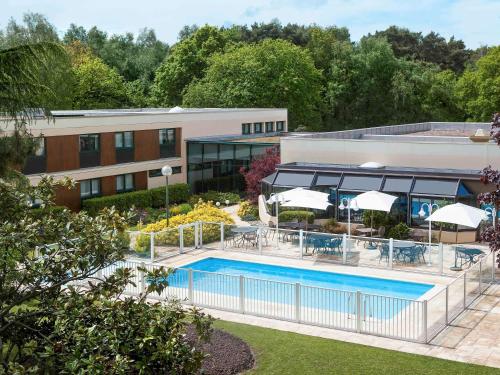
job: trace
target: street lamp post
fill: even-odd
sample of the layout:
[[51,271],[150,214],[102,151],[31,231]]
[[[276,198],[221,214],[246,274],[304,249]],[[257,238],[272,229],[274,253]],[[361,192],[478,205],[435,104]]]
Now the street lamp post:
[[161,171],[162,175],[166,177],[165,199],[166,208],[166,212],[167,226],[169,226],[169,218],[170,214],[169,209],[169,182],[168,178],[172,175],[172,168],[168,165],[166,165],[162,167]]
[[[357,202],[355,198],[342,198],[339,207],[340,210],[348,209],[348,237],[350,241],[351,235],[351,209],[358,212],[359,208]],[[346,204],[343,204],[345,200]]]
[[496,221],[496,211],[495,207],[488,207],[483,210],[489,215],[491,215],[492,219],[492,225],[495,229]]
[[[425,218],[425,214],[424,207],[427,207],[429,213],[429,217],[432,213],[434,208],[439,209],[439,205],[435,203],[423,203],[421,206],[419,213],[418,213],[421,218]],[[428,243],[429,241],[428,248],[429,253],[428,258],[428,264],[431,265],[432,243],[432,224],[430,219],[428,222],[428,227],[429,231],[428,236]]]
[[272,192],[271,197],[275,197],[274,200],[275,200],[276,208],[276,230],[277,244],[277,248],[279,248],[279,204],[284,202],[285,200],[283,196],[279,193],[273,193]]

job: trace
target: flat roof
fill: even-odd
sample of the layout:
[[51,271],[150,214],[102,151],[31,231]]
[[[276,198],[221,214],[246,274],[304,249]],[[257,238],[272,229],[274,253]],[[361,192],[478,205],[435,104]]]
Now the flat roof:
[[152,115],[166,114],[170,114],[174,115],[178,114],[209,113],[234,112],[249,112],[266,111],[287,110],[284,108],[186,108],[175,107],[171,108],[141,108],[119,109],[104,109],[82,110],[57,110],[51,111],[52,115],[57,118],[60,117],[91,117],[114,116]]
[[490,123],[476,122],[423,122],[408,124],[383,126],[357,129],[345,130],[330,132],[323,132],[295,135],[295,138],[314,140],[343,140],[394,141],[419,142],[423,141],[428,142],[463,143],[473,143],[469,137],[475,134],[477,130],[481,130],[485,135],[489,135],[491,126]]
[[254,143],[271,144],[276,145],[280,144],[280,139],[284,136],[290,133],[277,132],[272,133],[263,133],[243,135],[221,135],[198,137],[187,138],[186,140],[187,142],[210,143],[249,143],[256,144]]

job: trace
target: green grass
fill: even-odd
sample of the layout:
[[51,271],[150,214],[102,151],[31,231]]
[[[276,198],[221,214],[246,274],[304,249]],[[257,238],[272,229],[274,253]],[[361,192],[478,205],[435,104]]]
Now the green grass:
[[316,375],[329,374],[360,374],[367,375],[371,374],[396,375],[406,374],[445,375],[472,374],[476,375],[489,374],[500,374],[499,369],[439,359],[431,357],[410,354],[310,336],[224,321],[215,321],[215,327],[220,328],[241,338],[249,344],[256,356],[257,367],[248,374],[263,374],[267,375],[278,374],[312,374]]

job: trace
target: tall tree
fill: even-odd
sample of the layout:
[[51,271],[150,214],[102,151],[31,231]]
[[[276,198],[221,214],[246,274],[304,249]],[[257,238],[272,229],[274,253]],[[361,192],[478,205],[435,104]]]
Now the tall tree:
[[59,39],[55,28],[46,18],[46,17],[38,13],[27,13],[23,15],[23,20],[21,24],[17,23],[14,19],[10,19],[5,30],[0,32],[0,48],[6,48],[18,46],[18,45],[33,44],[45,42],[58,43]]
[[490,49],[487,54],[478,60],[475,65],[468,68],[458,80],[456,88],[456,93],[460,104],[467,114],[468,119],[475,121],[488,121],[492,113],[500,107],[500,47],[498,46]]
[[279,150],[276,146],[271,148],[267,149],[265,154],[254,159],[251,163],[248,169],[242,167],[240,171],[244,178],[245,179],[247,199],[253,203],[257,203],[259,195],[261,194],[261,180],[274,172],[276,167],[280,162],[280,155]]
[[319,116],[317,106],[320,101],[320,84],[321,76],[308,52],[286,41],[269,39],[257,44],[245,45],[231,50],[224,54],[214,55],[204,77],[189,86],[184,97],[184,104],[188,106],[213,107],[273,107],[288,108],[290,131],[300,125],[313,126],[319,122]]
[[184,91],[193,80],[202,78],[211,56],[224,50],[227,41],[225,35],[215,27],[205,25],[198,29],[189,37],[181,41],[174,46],[166,59],[156,72],[156,75],[153,88],[153,95],[157,104],[169,106],[181,104]]

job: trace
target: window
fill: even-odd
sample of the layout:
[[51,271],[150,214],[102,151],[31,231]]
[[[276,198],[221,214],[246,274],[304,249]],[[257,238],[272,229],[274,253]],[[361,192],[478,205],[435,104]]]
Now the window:
[[95,152],[99,151],[99,135],[97,134],[88,134],[86,135],[80,135],[80,152]]
[[281,132],[279,131],[283,131],[285,130],[284,127],[284,121],[277,121],[276,124],[276,131]]
[[251,132],[251,123],[243,123],[242,126],[242,133],[243,135],[250,134]]
[[267,122],[265,123],[266,129],[265,128],[267,134],[268,133],[275,131],[274,130],[274,122]]
[[100,179],[98,178],[99,179],[94,179],[84,180],[80,181],[80,195],[82,199],[84,199],[99,196],[100,194],[101,188]]
[[[148,173],[150,178],[155,177],[162,177],[161,169],[156,169],[152,170],[148,170],[150,171]],[[174,166],[176,167],[172,167],[172,174],[178,174],[182,172],[182,167],[180,166]]]
[[129,131],[127,132],[121,132],[115,133],[115,148],[133,148],[134,146],[133,132]]
[[160,154],[161,157],[172,157],[176,156],[176,142],[175,129],[160,129],[159,132]]
[[262,133],[262,123],[260,122],[256,123],[254,123],[254,133]]
[[116,190],[118,193],[123,192],[130,191],[134,189],[134,177],[132,173],[128,174],[120,175],[116,176]]

